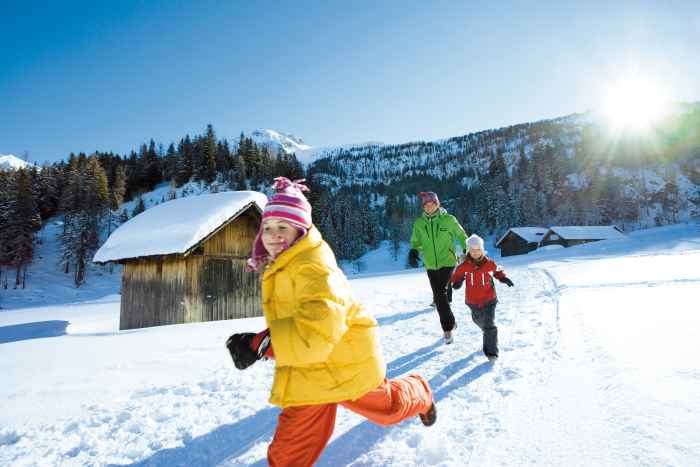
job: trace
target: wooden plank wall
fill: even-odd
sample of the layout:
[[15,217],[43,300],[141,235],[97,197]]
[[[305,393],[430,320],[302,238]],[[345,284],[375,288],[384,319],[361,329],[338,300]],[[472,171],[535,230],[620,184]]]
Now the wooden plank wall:
[[253,242],[257,233],[260,221],[260,215],[251,207],[227,226],[203,244],[204,250],[204,255],[229,256],[240,258],[248,258],[251,254]]
[[262,315],[260,284],[260,275],[244,271],[246,261],[250,254],[261,216],[251,208],[203,244],[203,254],[194,254],[187,257],[160,257],[127,262],[123,269],[120,317],[120,329],[129,329],[161,325],[249,317]]

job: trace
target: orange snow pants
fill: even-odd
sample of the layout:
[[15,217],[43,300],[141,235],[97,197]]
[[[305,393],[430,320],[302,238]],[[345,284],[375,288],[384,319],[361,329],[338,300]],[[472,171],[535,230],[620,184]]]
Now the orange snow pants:
[[280,415],[273,440],[268,449],[268,462],[271,467],[280,467],[284,466],[305,467],[312,466],[320,456],[333,432],[338,404],[380,425],[392,425],[426,412],[430,409],[432,402],[432,393],[427,381],[421,375],[410,375],[403,378],[389,380],[385,378],[381,385],[355,401],[291,407],[283,409]]

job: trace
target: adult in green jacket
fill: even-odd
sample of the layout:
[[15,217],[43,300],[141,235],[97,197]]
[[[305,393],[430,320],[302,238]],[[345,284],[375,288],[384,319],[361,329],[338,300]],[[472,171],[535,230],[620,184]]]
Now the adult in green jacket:
[[448,284],[458,257],[456,250],[456,244],[461,248],[460,254],[466,253],[466,233],[455,217],[451,215],[441,206],[437,195],[433,192],[420,192],[423,214],[414,223],[411,241],[411,249],[409,253],[409,262],[412,267],[418,267],[419,254],[422,254],[424,265],[426,269],[433,294],[433,299],[440,317],[440,321],[446,344],[452,343],[452,331],[455,326],[455,319],[451,309],[448,297]]

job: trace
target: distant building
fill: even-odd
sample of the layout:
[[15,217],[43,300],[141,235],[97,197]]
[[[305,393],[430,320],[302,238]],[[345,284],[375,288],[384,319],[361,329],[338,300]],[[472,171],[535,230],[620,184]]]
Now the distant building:
[[625,238],[623,232],[615,226],[554,226],[549,229],[540,242],[540,246],[551,245],[560,245],[567,247],[601,240]]
[[262,316],[259,274],[245,272],[246,259],[251,255],[252,244],[260,224],[262,211],[267,201],[265,194],[249,191],[219,193],[175,199],[153,207],[131,219],[118,228],[98,251],[92,261],[99,263],[116,262],[123,265],[120,313],[120,329],[130,329],[161,325]]
[[502,257],[525,254],[536,249],[544,236],[548,232],[548,228],[544,227],[515,227],[510,229],[496,242],[496,247],[500,249]]

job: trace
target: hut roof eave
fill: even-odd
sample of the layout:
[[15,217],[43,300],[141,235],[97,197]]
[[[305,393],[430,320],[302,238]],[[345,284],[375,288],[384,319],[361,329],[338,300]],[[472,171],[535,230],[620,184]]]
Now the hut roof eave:
[[158,256],[179,255],[187,256],[200,245],[251,207],[261,213],[267,201],[266,195],[251,191],[240,191],[211,194],[173,200],[154,207],[136,216],[117,229],[108,239],[94,256],[93,261],[98,264]]

